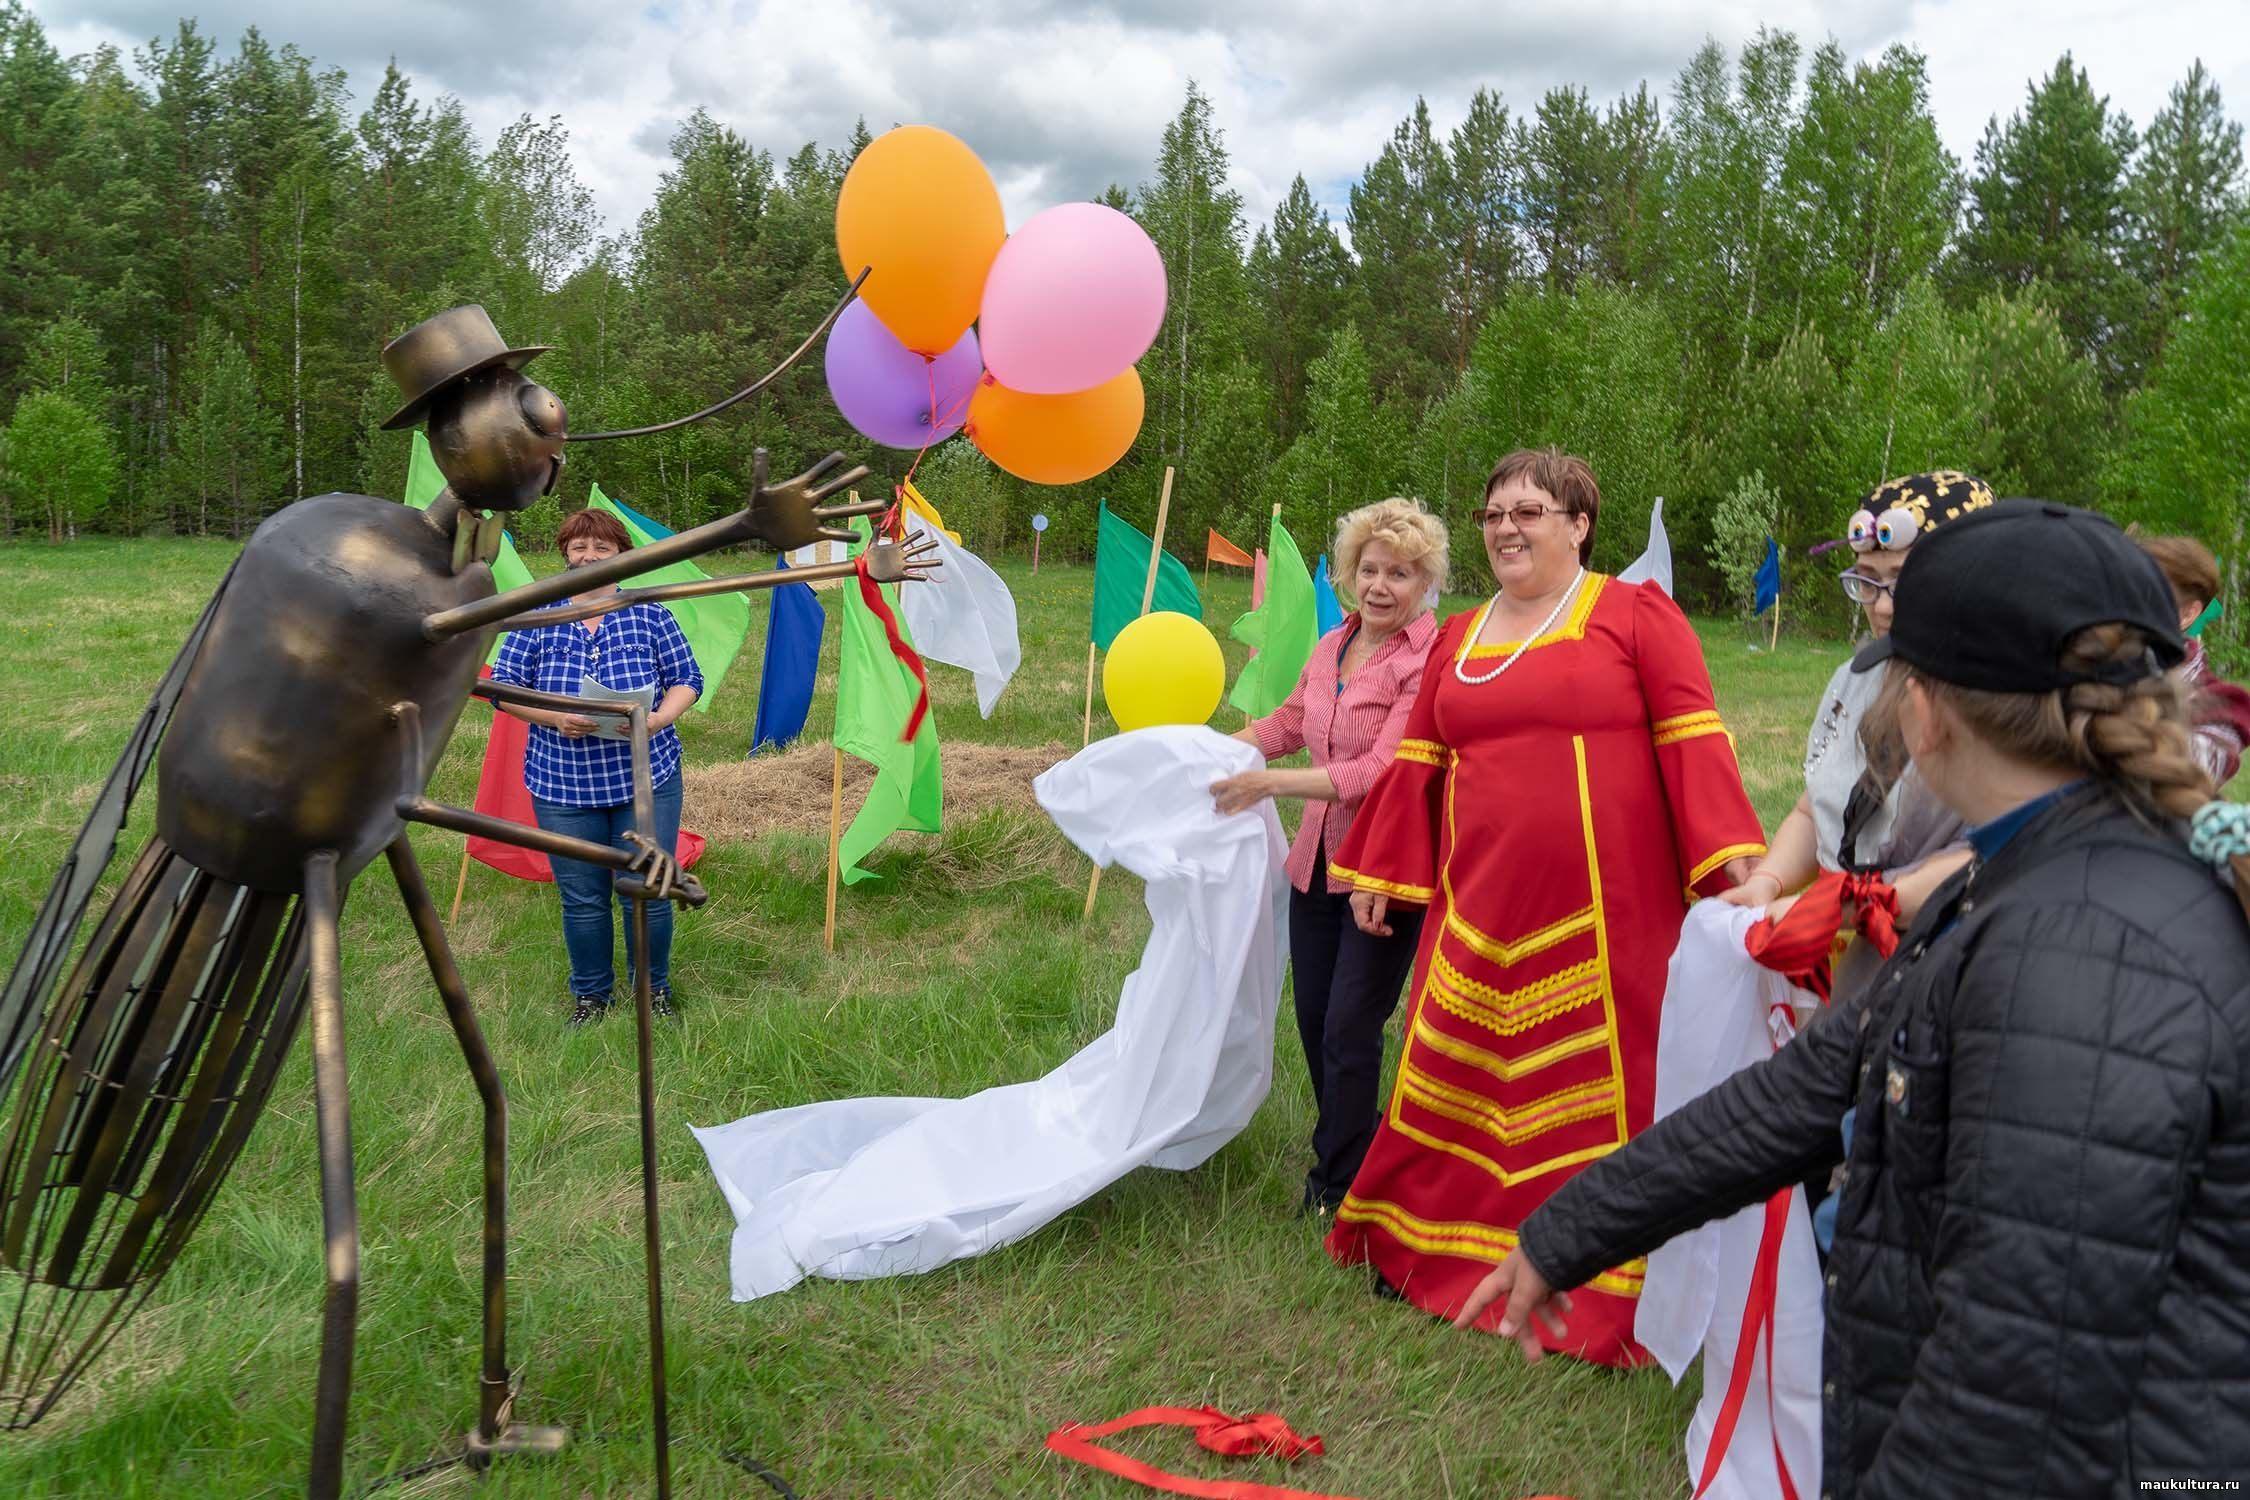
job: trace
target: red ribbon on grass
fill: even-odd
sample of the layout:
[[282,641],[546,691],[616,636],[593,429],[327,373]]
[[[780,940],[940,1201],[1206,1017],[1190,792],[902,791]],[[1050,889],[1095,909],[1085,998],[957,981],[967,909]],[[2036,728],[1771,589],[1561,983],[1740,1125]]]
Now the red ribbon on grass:
[[1227,1457],[1270,1456],[1290,1462],[1323,1453],[1321,1438],[1296,1435],[1281,1417],[1269,1411],[1238,1418],[1212,1407],[1194,1408],[1151,1406],[1101,1424],[1068,1424],[1048,1434],[1045,1446],[1062,1456],[1161,1492],[1210,1500],[1354,1500],[1350,1498],[1244,1481],[1196,1479],[1174,1474],[1101,1446],[1096,1440],[1130,1429],[1153,1426],[1176,1426],[1191,1429],[1199,1446]]

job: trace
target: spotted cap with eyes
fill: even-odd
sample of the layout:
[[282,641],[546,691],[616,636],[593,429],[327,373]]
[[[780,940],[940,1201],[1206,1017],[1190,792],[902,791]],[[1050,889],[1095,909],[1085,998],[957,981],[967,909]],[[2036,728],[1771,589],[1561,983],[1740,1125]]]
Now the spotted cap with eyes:
[[1996,503],[1995,494],[1985,481],[1960,471],[1942,470],[1902,476],[1885,482],[1868,495],[1849,523],[1846,539],[1854,552],[1904,551],[1918,538],[1950,520]]

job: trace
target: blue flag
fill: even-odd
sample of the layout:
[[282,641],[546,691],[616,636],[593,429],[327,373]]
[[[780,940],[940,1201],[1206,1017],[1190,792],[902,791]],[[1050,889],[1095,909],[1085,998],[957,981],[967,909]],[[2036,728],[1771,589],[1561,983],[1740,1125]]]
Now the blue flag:
[[751,752],[767,744],[783,749],[803,732],[813,696],[826,616],[811,586],[794,582],[773,588]]
[[1765,557],[1754,578],[1755,592],[1753,615],[1759,615],[1778,603],[1782,585],[1781,561],[1776,542],[1769,537]]
[[1342,624],[1345,613],[1331,583],[1328,559],[1322,554],[1315,565],[1314,576],[1316,615],[1316,629],[1319,635],[1324,636]]

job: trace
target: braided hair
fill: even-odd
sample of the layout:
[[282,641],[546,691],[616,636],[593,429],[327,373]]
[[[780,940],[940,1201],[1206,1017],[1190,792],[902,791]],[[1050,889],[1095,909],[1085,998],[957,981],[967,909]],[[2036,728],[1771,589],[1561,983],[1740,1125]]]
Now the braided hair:
[[[1916,674],[1930,696],[1947,702],[1977,735],[2007,753],[2028,761],[2076,766],[2101,783],[2152,826],[2177,827],[2216,799],[2216,786],[2192,753],[2192,735],[2183,687],[2162,672],[2153,670],[2126,684],[2085,680],[2060,691],[2041,694],[2009,694],[1967,689]],[[2083,629],[2066,643],[2062,659],[2069,670],[2092,673],[2104,667],[2141,662],[2151,651],[2147,635],[2132,626],[2112,623]],[[2250,916],[2250,854],[2235,854],[2229,862],[2237,896]]]

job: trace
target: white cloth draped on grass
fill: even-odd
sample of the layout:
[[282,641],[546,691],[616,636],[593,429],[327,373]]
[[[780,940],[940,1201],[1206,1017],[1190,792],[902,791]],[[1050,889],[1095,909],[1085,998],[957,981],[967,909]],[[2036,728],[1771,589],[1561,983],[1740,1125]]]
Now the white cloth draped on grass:
[[925,658],[958,667],[973,673],[981,716],[989,719],[999,696],[1021,663],[1015,601],[999,575],[919,511],[909,511],[904,519],[908,537],[934,541],[939,567],[929,578],[900,590],[901,607],[917,649]]
[[694,1131],[737,1221],[730,1261],[733,1298],[743,1302],[789,1288],[808,1275],[855,1280],[925,1271],[1021,1239],[1143,1164],[1182,1170],[1202,1164],[1245,1126],[1269,1090],[1286,936],[1285,841],[1271,803],[1223,818],[1214,808],[1210,784],[1263,764],[1255,749],[1200,725],[1150,728],[1099,741],[1036,779],[1037,798],[1067,836],[1097,864],[1118,863],[1142,878],[1153,926],[1137,967],[1124,983],[1113,1027],[1044,1079],[989,1089],[965,1099],[862,1098],[801,1105]]
[[[1657,1054],[1654,1117],[1659,1119],[1775,1050],[1768,1017],[1774,1005],[1800,1006],[1811,998],[1747,956],[1745,933],[1765,913],[1710,900],[1690,910],[1669,969]],[[1765,1500],[1781,1493],[1775,1467],[1775,1434],[1798,1493],[1813,1494],[1820,1476],[1822,1297],[1817,1254],[1802,1189],[1794,1190],[1780,1253],[1773,1333],[1772,1417],[1769,1422],[1762,1340],[1732,1440],[1705,1500]],[[1700,1475],[1733,1366],[1765,1215],[1763,1203],[1676,1237],[1652,1253],[1635,1320],[1635,1336],[1677,1382],[1699,1351],[1703,1358],[1702,1395],[1688,1430],[1686,1446],[1691,1484]]]

